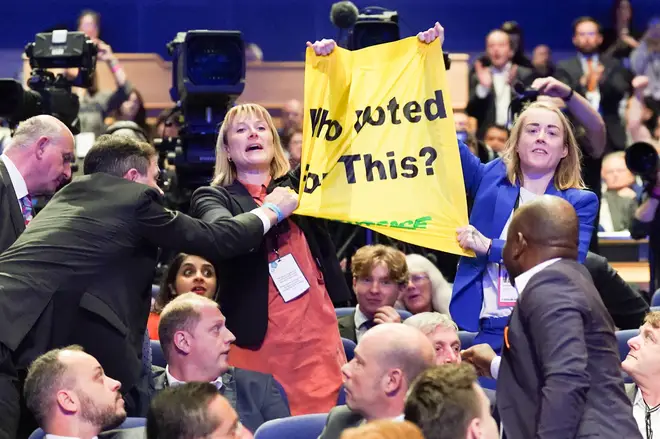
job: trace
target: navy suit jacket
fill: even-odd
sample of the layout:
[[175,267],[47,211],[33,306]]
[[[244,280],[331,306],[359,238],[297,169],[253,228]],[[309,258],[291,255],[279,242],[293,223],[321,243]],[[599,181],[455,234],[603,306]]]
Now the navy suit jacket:
[[510,320],[497,383],[497,407],[508,439],[560,439],[575,438],[630,439],[640,438],[640,434],[632,415],[631,403],[625,392],[614,325],[586,268],[575,260],[561,259],[532,276],[520,296]]
[[[479,316],[482,308],[483,296],[482,277],[489,262],[502,262],[502,251],[505,241],[499,238],[519,195],[520,186],[511,184],[507,178],[505,165],[500,158],[483,165],[471,152],[466,145],[459,141],[459,145],[465,189],[474,202],[469,222],[486,237],[492,239],[491,254],[473,258],[461,256],[454,283],[450,311],[453,319],[461,329],[474,332],[479,331]],[[579,239],[579,261],[584,261],[591,239],[594,226],[594,220],[598,211],[598,200],[596,194],[589,191],[576,189],[558,190],[551,182],[545,193],[563,198],[570,202],[576,210],[580,222]]]
[[[252,432],[256,431],[259,426],[267,421],[291,416],[288,404],[283,398],[273,376],[253,371],[232,367],[222,376],[223,384],[223,395],[237,412],[241,423]],[[156,392],[168,387],[167,376],[164,368],[153,366],[155,388]]]

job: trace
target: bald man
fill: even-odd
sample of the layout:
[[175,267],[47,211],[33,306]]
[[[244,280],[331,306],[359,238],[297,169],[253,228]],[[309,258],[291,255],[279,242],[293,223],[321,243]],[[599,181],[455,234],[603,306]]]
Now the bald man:
[[615,327],[586,269],[577,262],[578,218],[572,206],[562,198],[546,195],[518,209],[512,220],[503,252],[503,260],[520,297],[506,329],[501,365],[498,359],[486,361],[474,354],[482,345],[465,353],[464,360],[472,362],[483,372],[489,370],[497,379],[497,405],[507,439],[593,437],[618,439],[639,438],[640,434],[633,419],[631,404],[624,391]]
[[346,405],[333,408],[328,415],[325,427],[318,439],[338,439],[344,429],[366,422],[381,419],[403,420],[405,397],[412,382],[421,372],[434,365],[435,359],[434,347],[424,334],[416,328],[398,323],[384,323],[374,327],[365,333],[356,346],[354,359],[342,367],[346,397]]
[[71,177],[71,164],[74,160],[74,138],[69,129],[56,118],[46,115],[39,115],[26,120],[19,125],[0,158],[0,253],[4,252],[18,237],[32,218],[32,195],[52,195],[60,185]]

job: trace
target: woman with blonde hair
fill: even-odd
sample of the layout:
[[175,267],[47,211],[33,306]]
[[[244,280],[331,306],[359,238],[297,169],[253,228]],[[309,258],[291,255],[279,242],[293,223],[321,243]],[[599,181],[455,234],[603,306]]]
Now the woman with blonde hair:
[[408,285],[400,295],[395,307],[405,309],[413,314],[425,312],[438,312],[444,314],[449,315],[449,305],[452,294],[452,289],[450,284],[446,280],[440,271],[430,260],[423,256],[418,254],[407,254],[406,261],[410,275]]
[[[350,293],[335,253],[334,247],[322,220],[294,215],[273,228],[265,235],[260,247],[245,255],[222,261],[212,261],[218,272],[218,297],[228,327],[237,338],[229,353],[229,361],[234,366],[272,374],[285,388],[293,415],[326,412],[335,405],[342,382],[341,367],[346,362],[333,304],[346,304],[350,298]],[[216,170],[211,186],[198,189],[191,199],[191,214],[209,222],[230,217],[249,211],[263,204],[265,195],[277,186],[298,190],[300,171],[291,172],[276,129],[267,110],[256,104],[241,104],[229,110],[220,129],[216,149]]]
[[416,425],[408,421],[379,420],[367,423],[361,426],[344,430],[339,439],[424,439],[422,432]]
[[[553,103],[537,101],[525,108],[514,123],[502,157],[484,165],[460,143],[460,151],[465,189],[474,201],[469,225],[457,229],[457,238],[462,248],[475,252],[476,258],[462,257],[459,262],[450,308],[451,316],[461,329],[478,333],[474,343],[489,343],[497,353],[501,348],[504,330],[518,295],[502,261],[502,253],[509,224],[516,208],[545,193],[563,198],[573,205],[580,220],[579,245],[579,260],[584,261],[591,239],[598,207],[597,195],[586,190],[581,175],[581,154],[570,121]],[[605,140],[605,127],[601,117],[590,105],[588,101],[554,78],[539,78],[532,85],[540,94],[563,99],[572,115],[594,134],[589,136],[594,150],[603,149]]]

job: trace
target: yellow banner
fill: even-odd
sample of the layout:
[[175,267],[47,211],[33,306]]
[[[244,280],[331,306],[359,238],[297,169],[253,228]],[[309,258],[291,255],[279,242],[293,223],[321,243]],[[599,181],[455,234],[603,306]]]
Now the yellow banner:
[[439,40],[427,45],[412,37],[400,41],[371,47],[353,52],[337,47],[330,56],[316,56],[311,48],[307,48],[305,76],[302,176],[299,193],[300,201],[296,214],[354,223],[408,243],[457,254],[468,255],[457,244],[456,228],[468,225],[466,198],[442,51]]

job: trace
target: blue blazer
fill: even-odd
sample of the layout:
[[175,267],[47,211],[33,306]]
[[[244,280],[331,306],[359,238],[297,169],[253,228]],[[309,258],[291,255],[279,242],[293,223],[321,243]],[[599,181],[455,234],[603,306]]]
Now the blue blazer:
[[[486,237],[492,239],[490,254],[474,258],[464,257],[460,258],[450,304],[450,312],[453,319],[461,329],[474,332],[479,331],[479,316],[482,308],[483,298],[482,276],[489,262],[502,262],[502,251],[505,241],[499,238],[519,195],[520,186],[511,184],[507,177],[505,164],[499,159],[484,164],[470,152],[467,146],[459,140],[459,147],[466,193],[474,200],[469,222]],[[544,193],[558,196],[570,202],[576,210],[580,222],[579,239],[579,261],[584,262],[591,241],[595,218],[598,211],[598,200],[595,193],[589,191],[576,189],[558,190],[552,181]]]

